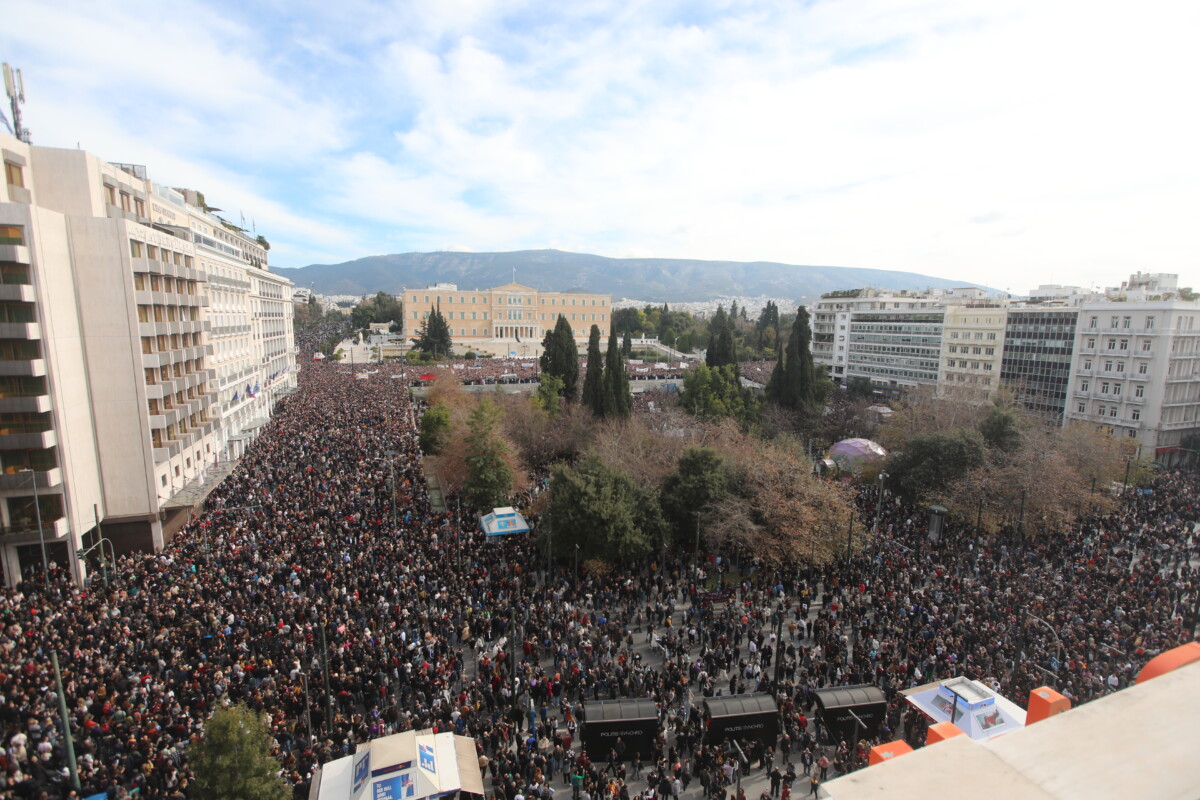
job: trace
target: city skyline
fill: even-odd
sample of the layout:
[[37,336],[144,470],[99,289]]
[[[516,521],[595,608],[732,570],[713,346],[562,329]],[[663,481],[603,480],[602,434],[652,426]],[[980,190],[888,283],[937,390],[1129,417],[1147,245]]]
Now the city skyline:
[[269,238],[273,266],[294,267],[388,253],[439,250],[502,251],[550,247],[602,255],[771,261],[906,270],[1022,292],[1043,283],[1112,287],[1136,271],[1179,273],[1182,286],[1194,284],[1200,166],[1191,151],[1198,121],[1180,100],[1200,64],[1185,37],[1198,20],[1196,8],[1163,2],[1140,5],[1137,15],[1077,4],[879,2],[855,5],[715,4],[520,6],[467,2],[396,8],[365,2],[242,9],[226,3],[106,5],[11,3],[0,57],[24,71],[27,102],[22,109],[36,145],[85,148],[107,159],[148,164],[153,180],[196,187],[229,218]]

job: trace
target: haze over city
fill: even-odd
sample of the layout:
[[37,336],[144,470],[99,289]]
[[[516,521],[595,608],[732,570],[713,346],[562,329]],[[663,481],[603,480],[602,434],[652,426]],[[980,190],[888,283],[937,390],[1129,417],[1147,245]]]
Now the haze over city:
[[362,255],[437,250],[495,251],[550,247],[602,255],[754,260],[908,270],[1023,292],[1039,283],[1114,286],[1136,269],[1179,273],[1182,285],[1194,283],[1200,162],[1194,155],[1198,117],[1185,101],[1200,60],[1188,37],[1200,21],[1195,4],[974,3],[970,2],[543,4],[482,2],[287,4],[16,2],[7,3],[0,53],[26,77],[25,121],[38,145],[85,148],[107,159],[149,164],[155,181],[200,187],[226,217],[268,237],[277,268],[345,261]]

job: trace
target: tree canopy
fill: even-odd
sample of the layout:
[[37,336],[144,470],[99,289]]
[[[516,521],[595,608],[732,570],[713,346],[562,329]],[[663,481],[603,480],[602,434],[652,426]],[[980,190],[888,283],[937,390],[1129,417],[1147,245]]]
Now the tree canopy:
[[591,325],[587,352],[586,369],[582,392],[582,402],[595,415],[599,417],[604,415],[604,387],[603,380],[604,366],[603,357],[600,350],[600,330],[598,325]]
[[450,355],[452,351],[452,341],[449,327],[439,309],[435,308],[423,322],[416,338],[412,340],[415,348],[427,357],[445,357]]
[[289,800],[292,796],[292,790],[280,776],[281,764],[271,755],[272,737],[263,718],[242,704],[217,709],[205,724],[203,737],[189,752],[189,759],[195,778],[190,791],[191,796],[213,800]]
[[465,438],[467,475],[464,487],[464,495],[469,504],[477,510],[485,510],[506,505],[513,490],[513,473],[506,458],[509,446],[499,435],[500,410],[490,398],[481,399],[472,411],[467,422],[468,434]]
[[552,470],[550,510],[554,521],[553,532],[556,553],[565,554],[577,546],[581,559],[602,558],[609,561],[628,561],[642,558],[658,549],[663,544],[666,527],[661,515],[656,489],[637,484],[629,475],[606,465],[597,455],[588,455],[575,466],[558,465]]
[[800,307],[792,327],[786,350],[782,358],[778,361],[766,388],[766,396],[771,402],[794,411],[810,411],[822,400],[827,390],[827,381],[819,377],[813,363],[811,348],[811,336],[808,313],[805,307]]
[[615,331],[610,334],[605,361],[605,367],[602,379],[603,389],[603,416],[614,418],[628,418],[632,410],[632,399],[624,361]]

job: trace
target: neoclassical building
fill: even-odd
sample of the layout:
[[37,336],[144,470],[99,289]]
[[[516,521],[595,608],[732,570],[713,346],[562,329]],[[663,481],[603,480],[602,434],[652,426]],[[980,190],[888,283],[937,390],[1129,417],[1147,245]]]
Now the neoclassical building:
[[546,292],[514,282],[490,289],[461,290],[454,284],[440,283],[423,289],[407,289],[404,293],[405,336],[411,338],[417,335],[426,319],[434,309],[439,309],[447,322],[456,351],[473,351],[486,354],[531,357],[540,355],[542,338],[555,327],[559,315],[566,318],[582,351],[586,346],[592,324],[598,325],[605,341],[611,328],[611,295],[576,292]]

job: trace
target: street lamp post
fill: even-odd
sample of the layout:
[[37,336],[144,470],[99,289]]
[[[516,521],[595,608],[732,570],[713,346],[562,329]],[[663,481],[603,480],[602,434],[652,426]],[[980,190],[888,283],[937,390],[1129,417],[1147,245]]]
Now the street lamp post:
[[38,491],[36,473],[32,468],[26,468],[18,471],[25,473],[29,473],[31,477],[31,481],[35,502],[35,516],[39,537],[43,566],[44,585],[48,592],[49,586],[48,561],[44,531],[40,511],[40,499]]
[[61,674],[56,650],[51,650],[51,657],[58,699],[59,709],[62,724],[70,783],[73,789],[78,792],[81,787],[78,772],[74,744],[70,726],[70,717],[62,684]]
[[1058,656],[1057,661],[1060,668],[1062,667],[1062,642],[1054,628],[1048,621],[1027,611],[1026,616],[1044,625],[1054,638],[1057,645],[1057,652]]
[[846,558],[847,562],[851,561],[852,544],[854,521],[854,508],[850,509],[849,519]]

